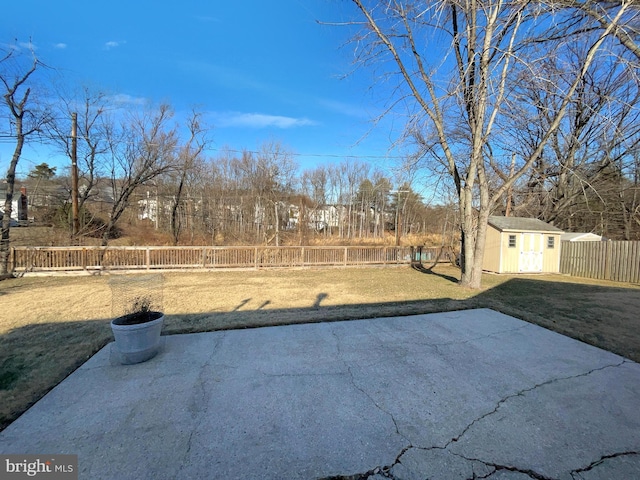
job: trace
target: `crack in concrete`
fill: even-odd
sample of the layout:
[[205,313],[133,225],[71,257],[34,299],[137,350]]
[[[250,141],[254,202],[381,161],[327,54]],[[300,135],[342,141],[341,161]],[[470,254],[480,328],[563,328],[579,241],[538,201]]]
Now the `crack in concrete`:
[[[530,324],[525,324],[518,327],[497,331],[490,334],[469,338],[465,340],[452,341],[448,342],[436,343],[425,341],[421,341],[413,339],[404,342],[404,345],[422,346],[432,348],[440,357],[446,357],[446,353],[442,351],[440,347],[445,347],[457,345],[462,345],[490,338],[497,337],[504,334],[508,334],[525,328],[534,327]],[[386,360],[382,360],[374,362],[365,365],[363,366],[370,367],[382,363]],[[395,355],[394,358],[400,358],[406,355]]]
[[[408,345],[433,347],[439,355],[444,355],[438,348],[454,345],[462,345],[488,338],[496,337],[504,334],[508,334],[525,328],[536,327],[533,325],[526,323],[517,327],[501,330],[491,333],[469,338],[464,340],[459,340],[439,343],[435,343],[427,341],[422,341],[411,338],[407,340],[403,340],[403,345]],[[331,333],[336,340],[337,354],[341,355],[339,338],[334,330],[332,328]],[[363,364],[361,366],[371,367],[385,362],[387,360],[380,360],[369,363]],[[401,355],[392,355],[393,358],[401,358],[407,356],[403,354]]]
[[188,439],[187,442],[187,447],[185,452],[183,456],[183,460],[181,463],[181,467],[179,471],[182,471],[184,466],[188,464],[187,460],[191,450],[192,446],[192,442],[195,431],[196,430],[192,429]]
[[363,473],[359,473],[348,475],[338,475],[318,478],[315,480],[366,480],[374,476],[380,476],[392,480],[403,480],[393,475],[391,471],[397,464],[401,463],[400,459],[405,453],[414,447],[410,445],[401,450],[401,451],[391,465],[381,466],[376,467]]
[[[485,339],[490,338],[497,337],[504,334],[508,334],[525,328],[534,327],[530,324],[525,324],[517,327],[498,331],[492,333],[469,338],[464,340],[459,340],[439,343],[437,342],[422,341],[412,338],[403,342],[404,345],[424,346],[434,348],[438,355],[444,355],[444,353],[440,351],[440,347],[445,347],[455,345],[463,345]],[[382,361],[367,364],[366,366],[374,366]]]
[[[595,372],[604,370],[610,368],[616,368],[630,362],[624,358],[621,362],[600,367],[579,374],[563,377],[554,378],[528,388],[521,390],[514,394],[509,395],[499,400],[494,409],[486,413],[475,419],[463,429],[461,433],[446,443],[444,447],[433,447],[431,448],[446,449],[452,454],[460,457],[468,461],[476,461],[495,469],[492,473],[484,477],[476,477],[474,473],[473,479],[478,478],[489,478],[499,470],[506,470],[521,473],[527,475],[531,478],[538,480],[555,480],[530,469],[520,469],[514,466],[504,465],[499,464],[479,459],[465,457],[465,456],[455,452],[451,452],[448,448],[454,443],[458,442],[475,424],[495,413],[509,400],[516,397],[521,396],[538,388],[558,382],[587,376]],[[574,473],[590,470],[607,459],[627,454],[634,454],[638,452],[625,452],[623,453],[604,456],[599,460],[582,469],[578,469],[571,472],[572,478]]]
[[520,469],[516,467],[495,464],[483,462],[481,462],[488,466],[495,468],[495,471],[489,475],[485,477],[473,477],[476,478],[489,478],[500,471],[509,471],[523,474],[528,476],[533,479],[538,480],[558,480],[552,477],[548,477],[538,473],[533,470],[527,469]]
[[[534,470],[510,465],[505,465],[475,458],[470,458],[447,449],[466,434],[473,425],[498,411],[501,406],[510,399],[523,395],[537,388],[561,381],[587,376],[595,372],[604,370],[608,368],[617,368],[630,361],[625,359],[618,363],[595,368],[586,372],[565,377],[554,378],[505,397],[498,402],[493,410],[475,419],[457,436],[451,439],[445,446],[419,447],[410,444],[402,449],[391,465],[379,466],[365,472],[348,475],[337,475],[317,478],[317,480],[367,480],[375,476],[392,480],[403,480],[393,474],[394,467],[402,463],[401,459],[410,449],[429,450],[444,450],[469,462],[477,462],[491,469],[489,473],[482,475],[477,475],[472,466],[472,477],[467,480],[475,480],[488,479],[500,471],[506,471],[524,474],[535,480],[558,480],[553,477],[549,477]],[[623,456],[640,455],[639,451],[625,451],[606,455],[584,467],[576,469],[570,472],[572,478],[577,480],[580,478],[575,476],[592,469],[610,459]],[[400,431],[395,417],[383,408],[362,388],[357,385],[350,366],[343,360],[350,376],[352,385],[367,397],[381,411],[389,415],[395,426],[397,434],[408,440]]]
[[484,476],[476,476],[475,471],[470,480],[481,479],[486,479],[500,471],[507,471],[525,474],[526,475],[536,480],[558,480],[552,477],[548,477],[531,469],[524,469],[509,465],[505,465],[474,458],[470,458],[454,452],[449,452],[452,454],[470,462],[478,462],[495,470]]
[[363,473],[358,473],[350,475],[340,475],[320,478],[317,480],[366,480],[373,476],[380,476],[392,480],[399,480],[391,473],[391,469],[400,462],[401,457],[409,450],[413,447],[407,437],[401,432],[395,416],[389,411],[382,407],[373,397],[373,396],[362,387],[357,384],[352,368],[343,357],[341,347],[340,338],[332,328],[331,333],[336,341],[337,356],[342,362],[346,368],[349,375],[350,381],[353,387],[367,397],[372,404],[380,411],[388,416],[393,423],[395,429],[395,433],[406,440],[409,444],[400,451],[391,465],[378,466]]
[[300,373],[272,373],[257,369],[258,373],[263,376],[268,377],[278,378],[282,378],[293,377],[291,378],[300,377],[314,377],[337,376],[342,376],[347,375],[346,371],[327,372],[317,373],[310,372]]
[[194,422],[190,429],[189,436],[187,440],[187,446],[182,456],[182,461],[178,473],[182,472],[185,466],[189,464],[188,458],[192,448],[193,439],[196,433],[198,419],[207,413],[207,401],[209,393],[205,386],[207,376],[206,374],[212,365],[213,361],[218,349],[226,334],[223,333],[220,337],[216,339],[211,348],[211,352],[202,366],[201,366],[196,379],[188,407],[191,419]]
[[607,365],[593,369],[587,372],[579,374],[563,377],[554,378],[533,386],[509,395],[499,400],[494,409],[473,420],[470,424],[466,426],[460,434],[452,438],[444,447],[445,448],[449,447],[452,443],[458,442],[475,424],[496,413],[500,408],[504,404],[509,400],[516,397],[521,396],[538,388],[558,382],[587,376],[595,372],[610,368],[618,368],[629,361],[625,359],[617,364]]
[[384,408],[373,398],[371,394],[362,387],[357,384],[356,380],[351,367],[344,359],[342,356],[342,352],[340,346],[340,340],[334,330],[330,330],[336,340],[336,344],[338,356],[346,368],[349,375],[350,381],[353,387],[367,397],[372,404],[380,411],[390,417],[394,425],[396,434],[400,436],[410,443],[409,439],[405,435],[401,433],[395,416],[389,411]]
[[[207,410],[206,408],[208,395],[208,391],[205,387],[208,370],[212,367],[213,359],[216,355],[219,347],[225,336],[223,333],[221,336],[214,341],[209,355],[206,360],[200,368],[197,379],[196,379],[192,396],[188,407],[193,420],[203,415]],[[199,391],[196,393],[196,388]]]
[[339,475],[324,477],[317,478],[316,480],[366,480],[374,476],[378,475],[391,480],[401,480],[386,472],[382,469],[384,468],[377,467],[371,470],[364,473],[359,473],[351,475]]
[[625,456],[640,455],[640,451],[626,451],[624,452],[619,452],[611,454],[603,455],[597,460],[592,462],[585,467],[579,468],[571,471],[570,473],[571,477],[575,479],[575,475],[578,474],[589,471],[598,466],[611,459],[620,457]]
[[[316,480],[366,480],[374,476],[394,480],[403,480],[392,473],[394,467],[401,463],[402,456],[411,449],[430,450],[444,450],[469,462],[477,462],[492,470],[488,473],[480,476],[474,471],[470,480],[488,479],[500,471],[506,471],[524,474],[535,480],[558,480],[531,469],[521,468],[511,465],[506,465],[479,459],[466,457],[448,449],[451,445],[459,441],[475,424],[495,413],[508,401],[513,398],[524,395],[538,388],[558,382],[587,376],[593,373],[610,368],[616,368],[630,362],[625,359],[618,363],[601,366],[579,374],[554,378],[524,389],[500,399],[494,409],[476,418],[463,429],[461,433],[447,442],[444,446],[421,447],[409,445],[401,450],[392,464],[383,466],[378,466],[365,472],[348,475],[337,475],[319,478]],[[358,386],[351,367],[342,357],[342,352],[340,346],[340,340],[335,331],[330,331],[335,338],[338,355],[346,367],[350,377],[352,385],[369,399],[374,406],[391,418],[395,427],[396,433],[404,438],[410,443],[409,439],[403,435],[393,414],[385,409],[362,387]],[[468,343],[531,327],[526,324],[519,327],[461,341],[441,343],[421,344],[435,348],[439,353],[438,347]],[[623,456],[634,455],[640,455],[638,451],[627,451],[602,456],[602,457],[586,466],[570,472],[571,477],[576,479],[575,475],[588,471],[610,459]]]
[[462,345],[473,342],[502,335],[510,333],[533,326],[529,324],[525,324],[511,329],[502,330],[485,335],[469,338],[465,340],[447,342],[439,343],[424,343],[425,346],[439,347],[454,345]]
[[349,365],[346,365],[348,370],[350,379],[353,386],[355,388],[368,398],[373,405],[379,410],[385,414],[390,417],[394,425],[396,434],[401,436],[408,441],[408,439],[401,433],[397,422],[393,414],[379,405],[375,399],[366,391],[361,386],[357,385],[353,374]]
[[[348,475],[338,475],[318,478],[315,480],[367,480],[372,477],[376,476],[392,480],[403,480],[404,476],[397,476],[393,471],[394,467],[402,463],[401,459],[408,451],[412,449],[428,451],[431,450],[445,450],[441,447],[417,447],[410,445],[402,449],[392,464],[383,466],[378,466],[365,472]],[[472,476],[469,480],[479,480],[488,478],[499,470],[508,470],[526,473],[526,471],[520,470],[507,466],[495,466],[489,463],[478,460],[469,459],[451,452],[448,452],[470,462],[475,461],[494,469],[485,475],[477,475],[472,465]],[[531,476],[537,480],[554,480],[539,476]]]
[[497,472],[497,471],[495,468],[494,470],[490,472],[485,475],[479,476],[474,472],[472,472],[472,477],[469,479],[466,480],[481,480],[489,478]]

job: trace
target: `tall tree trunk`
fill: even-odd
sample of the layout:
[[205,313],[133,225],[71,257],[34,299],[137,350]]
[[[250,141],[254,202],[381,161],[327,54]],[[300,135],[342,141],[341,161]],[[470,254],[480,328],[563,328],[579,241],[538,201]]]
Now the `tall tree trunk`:
[[274,244],[278,247],[280,246],[279,229],[279,216],[278,201],[274,202],[275,223],[275,238],[276,244]]
[[472,267],[475,265],[475,225],[472,203],[472,194],[469,188],[460,189],[459,196],[460,222],[461,236],[461,254],[460,258],[461,264],[461,274],[460,285],[469,288],[475,288],[476,276]]
[[172,237],[173,244],[174,246],[178,245],[181,228],[181,223],[179,217],[179,208],[181,203],[182,197],[182,193],[186,176],[186,163],[183,168],[174,200],[172,207],[171,216],[171,220],[170,225]]
[[[7,172],[6,179],[7,187],[4,205],[4,216],[3,214],[0,242],[0,275],[9,275],[10,246],[10,226],[12,210],[12,205],[15,186],[15,175],[16,169],[24,144],[24,135],[20,133],[17,137],[17,143]],[[22,132],[22,118],[16,119],[16,128],[18,132]]]

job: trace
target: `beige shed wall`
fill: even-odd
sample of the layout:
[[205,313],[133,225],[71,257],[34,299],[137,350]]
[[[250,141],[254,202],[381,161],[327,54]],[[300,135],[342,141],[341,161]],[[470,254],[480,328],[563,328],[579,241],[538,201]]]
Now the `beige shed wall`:
[[494,272],[500,272],[501,239],[501,233],[489,224],[487,232],[483,262],[483,270]]
[[[559,273],[561,241],[561,234],[556,234],[544,233],[543,268],[543,273]],[[554,237],[554,248],[550,250],[547,246],[549,237]]]
[[[522,246],[521,243],[522,239],[521,238],[520,232],[501,232],[501,237],[502,241],[501,245],[502,261],[502,270],[498,273],[518,273],[519,269],[519,257]],[[516,243],[515,248],[509,248],[509,235],[515,235],[516,239]]]

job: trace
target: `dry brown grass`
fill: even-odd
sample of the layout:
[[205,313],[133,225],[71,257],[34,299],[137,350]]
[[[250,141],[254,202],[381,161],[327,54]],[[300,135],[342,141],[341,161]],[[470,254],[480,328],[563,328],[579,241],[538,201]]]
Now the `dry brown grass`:
[[10,231],[11,246],[48,246],[69,245],[69,232],[50,226],[31,226],[29,227],[13,227]]
[[[11,246],[68,246],[71,240],[68,229],[50,226],[32,226],[27,228],[15,227],[11,229]],[[163,230],[157,230],[151,222],[143,222],[129,223],[123,222],[121,226],[122,236],[109,242],[113,246],[129,246],[144,245],[165,246],[172,245],[173,241],[171,235]],[[309,234],[306,239],[307,245],[318,246],[342,246],[346,245],[367,246],[394,246],[396,240],[393,232],[387,232],[383,238],[372,236],[368,237],[347,239],[341,238],[337,235],[327,236],[320,233]],[[218,233],[214,239],[201,234],[191,235],[188,230],[183,232],[180,238],[180,245],[254,245],[256,240],[254,235],[248,235],[244,238],[228,237]],[[442,246],[442,236],[438,234],[413,234],[402,236],[400,243],[404,246],[424,245],[429,246]],[[294,245],[300,245],[300,234],[293,232],[282,232],[280,242],[281,246]],[[101,241],[100,237],[90,237],[86,236],[79,239],[81,245],[100,245]]]
[[[396,238],[393,232],[385,232],[385,237],[376,237],[372,236],[359,238],[354,238],[346,240],[337,236],[326,236],[319,234],[312,236],[309,240],[309,245],[320,246],[342,246],[346,244],[351,245],[382,246],[394,246],[396,243]],[[400,245],[405,246],[442,246],[442,235],[438,234],[412,234],[408,235],[403,235],[400,239]]]
[[[486,274],[481,291],[462,289],[455,283],[460,272],[453,267],[439,267],[432,272],[397,267],[383,268],[224,271],[165,273],[164,302],[166,317],[165,334],[209,331],[223,329],[415,314],[468,308],[489,307],[555,330],[636,360],[640,360],[640,286],[598,282],[557,275],[511,277]],[[45,276],[14,279],[0,282],[0,429],[5,426],[29,406],[112,339],[109,325],[112,309],[109,276]]]

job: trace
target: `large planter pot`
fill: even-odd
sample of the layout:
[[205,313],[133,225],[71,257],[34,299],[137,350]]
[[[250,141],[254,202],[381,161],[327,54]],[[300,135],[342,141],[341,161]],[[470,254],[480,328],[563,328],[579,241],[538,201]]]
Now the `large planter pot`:
[[164,317],[163,312],[141,312],[122,316],[112,320],[111,326],[115,339],[115,347],[118,354],[120,363],[125,364],[134,364],[146,361],[154,357],[158,352],[160,345],[160,338]]

